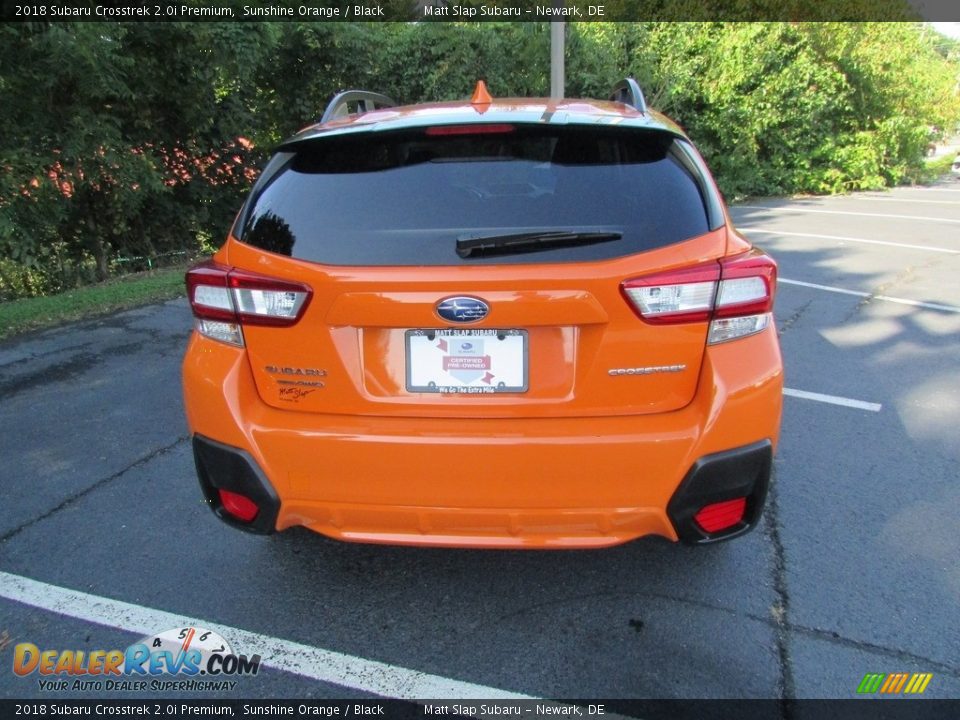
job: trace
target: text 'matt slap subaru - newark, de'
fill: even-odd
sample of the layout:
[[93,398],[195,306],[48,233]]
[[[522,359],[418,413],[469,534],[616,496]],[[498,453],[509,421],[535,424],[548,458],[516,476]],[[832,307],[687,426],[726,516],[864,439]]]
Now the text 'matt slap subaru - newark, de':
[[189,299],[197,323],[183,365],[186,410],[201,487],[216,515],[237,528],[266,534],[299,525],[340,540],[399,544],[507,548],[587,548],[613,545],[651,534],[699,545],[741,535],[759,522],[780,426],[783,370],[773,312],[777,264],[737,233],[700,154],[676,124],[648,107],[635,80],[617,85],[610,100],[493,99],[480,82],[471,100],[398,107],[381,94],[350,90],[334,97],[321,120],[280,145],[249,195],[221,250],[186,274]]

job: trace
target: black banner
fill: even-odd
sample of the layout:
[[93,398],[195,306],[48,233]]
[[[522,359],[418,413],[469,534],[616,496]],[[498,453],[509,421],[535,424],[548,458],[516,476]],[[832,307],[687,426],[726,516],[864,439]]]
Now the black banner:
[[584,701],[532,700],[424,700],[412,701],[390,700],[196,700],[184,699],[70,700],[0,700],[0,718],[93,717],[206,718],[389,718],[393,720],[417,720],[427,718],[591,718],[598,720],[613,720],[617,718],[635,718],[639,720],[951,720],[960,717],[960,700],[910,699],[893,698],[862,700],[595,700]]

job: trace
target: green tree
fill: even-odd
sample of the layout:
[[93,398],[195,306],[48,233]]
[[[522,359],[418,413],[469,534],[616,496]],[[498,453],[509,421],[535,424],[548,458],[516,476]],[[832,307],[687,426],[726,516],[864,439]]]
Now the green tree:
[[19,266],[19,281],[12,278],[10,262],[4,265],[0,293],[52,290],[109,275],[111,263],[120,255],[152,255],[196,248],[202,237],[221,233],[250,179],[242,173],[249,148],[236,142],[252,129],[257,93],[249,75],[259,51],[272,38],[269,26],[238,24],[43,24],[37,23],[0,26],[0,119],[7,131],[0,136],[0,165],[4,169],[0,195],[0,252]]

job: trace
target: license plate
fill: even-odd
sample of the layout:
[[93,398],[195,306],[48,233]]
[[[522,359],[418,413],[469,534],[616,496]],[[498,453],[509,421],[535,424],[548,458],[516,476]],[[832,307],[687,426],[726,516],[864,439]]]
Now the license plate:
[[429,393],[482,394],[493,393],[522,393],[528,390],[528,338],[526,330],[466,329],[414,329],[405,332],[406,358],[406,388],[408,392]]

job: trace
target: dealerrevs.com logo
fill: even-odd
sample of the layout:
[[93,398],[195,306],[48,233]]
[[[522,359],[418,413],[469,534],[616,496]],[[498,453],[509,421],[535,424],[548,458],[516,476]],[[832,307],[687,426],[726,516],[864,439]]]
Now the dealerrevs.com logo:
[[42,650],[33,643],[20,643],[14,647],[13,672],[20,677],[38,676],[39,690],[44,691],[198,691],[233,690],[237,684],[233,677],[258,674],[261,659],[260,655],[249,656],[235,653],[225,639],[216,632],[197,627],[185,627],[168,630],[143,639],[122,650]]

